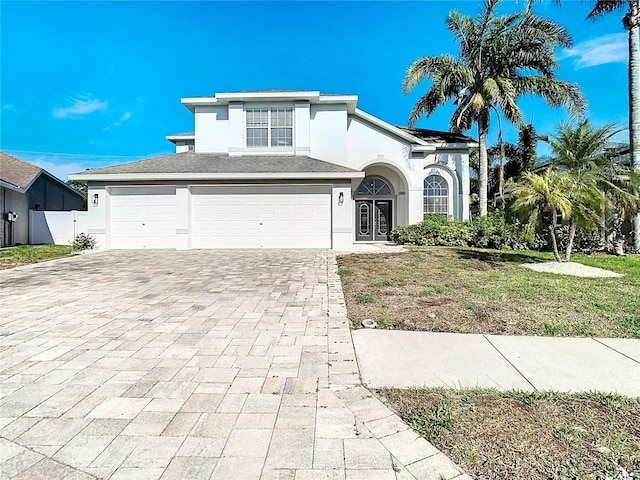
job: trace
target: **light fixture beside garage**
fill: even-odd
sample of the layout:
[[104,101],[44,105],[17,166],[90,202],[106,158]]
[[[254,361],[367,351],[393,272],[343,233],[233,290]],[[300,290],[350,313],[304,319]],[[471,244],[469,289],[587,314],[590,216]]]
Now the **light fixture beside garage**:
[[338,198],[338,205],[342,206],[344,202],[344,193],[342,192],[340,192]]
[[93,205],[94,207],[98,207],[99,203],[99,196],[97,193],[93,195]]

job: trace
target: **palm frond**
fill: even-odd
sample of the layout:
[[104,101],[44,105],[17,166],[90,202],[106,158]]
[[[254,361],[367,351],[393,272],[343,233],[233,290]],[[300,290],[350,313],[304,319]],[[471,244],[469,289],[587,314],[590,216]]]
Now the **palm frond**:
[[534,95],[539,96],[550,106],[554,108],[563,107],[567,109],[574,118],[581,116],[586,109],[587,103],[577,84],[555,80],[547,77],[528,75],[514,79],[514,83],[518,91],[523,95]]
[[587,17],[589,19],[596,19],[603,16],[615,11],[619,10],[623,10],[626,6],[628,2],[624,0],[596,0],[594,7]]

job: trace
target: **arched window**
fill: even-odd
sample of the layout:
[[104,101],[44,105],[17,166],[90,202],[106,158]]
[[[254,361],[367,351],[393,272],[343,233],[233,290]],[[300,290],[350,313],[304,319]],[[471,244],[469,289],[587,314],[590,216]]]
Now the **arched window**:
[[430,175],[424,179],[423,206],[423,212],[425,216],[431,213],[435,213],[447,215],[448,213],[448,186],[445,178],[438,175]]
[[392,193],[390,188],[388,184],[383,180],[379,178],[375,177],[368,177],[363,180],[359,186],[356,193],[359,196],[364,196],[391,195]]

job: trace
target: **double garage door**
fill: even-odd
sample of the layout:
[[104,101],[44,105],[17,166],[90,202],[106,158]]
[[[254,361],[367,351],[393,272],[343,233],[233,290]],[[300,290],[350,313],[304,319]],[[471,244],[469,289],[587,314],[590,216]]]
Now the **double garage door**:
[[178,218],[188,217],[189,248],[331,248],[331,199],[329,186],[228,186],[192,186],[190,190],[189,200],[182,208],[178,205],[175,187],[119,187],[110,189],[111,248],[176,248],[176,228]]

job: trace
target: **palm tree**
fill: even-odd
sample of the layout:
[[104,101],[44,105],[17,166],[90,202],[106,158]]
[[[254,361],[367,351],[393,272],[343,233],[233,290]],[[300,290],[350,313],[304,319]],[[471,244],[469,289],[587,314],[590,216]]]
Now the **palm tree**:
[[[640,174],[640,0],[597,0],[588,18],[598,18],[611,12],[625,9],[628,3],[629,11],[623,16],[623,25],[629,32],[629,123],[631,167]],[[640,212],[635,215],[633,222],[634,226],[634,248],[640,251]]]
[[[629,80],[628,90],[629,94],[629,120],[630,152],[631,167],[640,175],[640,0],[592,0],[593,8],[586,18],[595,20],[612,12],[628,9],[622,20],[624,28],[629,31],[629,66],[628,70]],[[640,212],[633,218],[634,232],[634,248],[640,252]],[[527,0],[527,10],[531,10],[532,5],[537,0]],[[561,0],[555,0],[558,4]]]
[[413,62],[406,72],[402,86],[403,93],[407,94],[426,78],[432,82],[430,88],[415,104],[409,116],[409,124],[413,125],[423,116],[430,116],[436,109],[452,100],[456,107],[450,121],[450,130],[459,132],[469,130],[474,124],[478,126],[480,215],[487,215],[487,183],[488,175],[487,136],[489,129],[491,108],[495,110],[511,123],[517,125],[522,124],[522,114],[516,102],[521,95],[538,95],[553,107],[566,107],[576,117],[584,111],[586,103],[577,85],[557,80],[553,71],[558,65],[554,57],[555,49],[559,46],[569,47],[572,43],[569,33],[557,24],[526,11],[498,17],[496,11],[499,0],[485,0],[482,10],[476,19],[453,10],[449,13],[446,24],[459,44],[459,54],[457,58],[451,55],[431,56],[422,57]]
[[584,120],[575,126],[563,122],[557,129],[556,133],[546,140],[555,158],[553,162],[556,166],[565,169],[570,178],[569,195],[574,206],[574,213],[570,219],[570,233],[566,256],[568,262],[577,226],[586,227],[596,225],[601,228],[604,214],[614,212],[625,220],[633,217],[640,210],[640,199],[637,194],[638,184],[637,175],[632,171],[612,161],[611,157],[606,151],[606,147],[611,138],[622,130],[617,128],[611,123],[598,127],[592,126],[589,120]]
[[542,225],[547,230],[551,240],[555,259],[558,263],[561,259],[558,249],[555,227],[558,215],[564,219],[572,217],[572,204],[568,194],[568,178],[566,174],[558,173],[554,167],[549,167],[540,175],[531,171],[523,173],[518,183],[514,185],[512,196],[516,199],[512,205],[512,210],[521,216],[525,217],[529,231],[533,233],[538,225]]
[[536,147],[538,140],[542,140],[547,137],[538,136],[532,123],[520,125],[516,144],[501,141],[500,134],[498,140],[498,145],[493,146],[488,148],[488,158],[491,166],[492,160],[498,159],[498,172],[489,171],[489,192],[492,192],[492,184],[497,186],[497,191],[504,205],[504,191],[505,181],[511,178],[517,177],[526,171],[532,170],[537,162],[537,158]]

